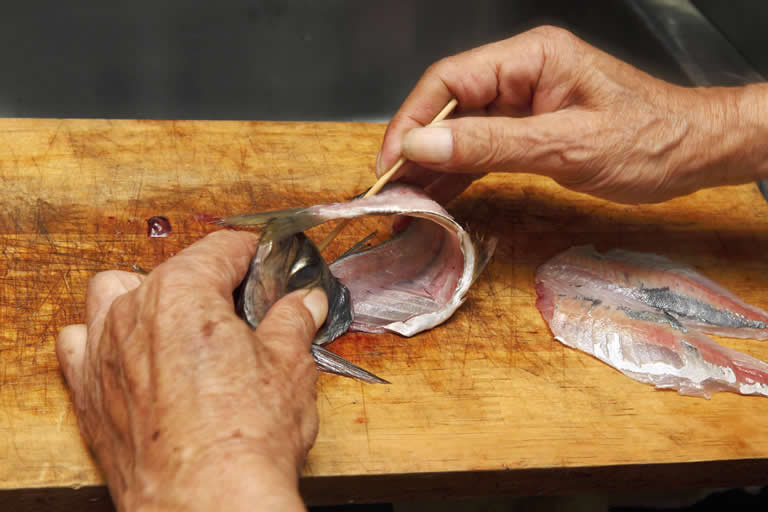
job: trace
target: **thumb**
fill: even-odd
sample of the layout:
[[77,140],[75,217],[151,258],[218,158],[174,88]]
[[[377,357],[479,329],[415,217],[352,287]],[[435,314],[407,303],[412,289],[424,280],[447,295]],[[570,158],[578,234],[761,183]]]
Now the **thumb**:
[[563,156],[562,148],[572,147],[570,143],[577,143],[577,147],[584,146],[576,138],[584,135],[583,130],[579,130],[574,126],[576,119],[568,112],[561,111],[522,118],[498,117],[466,117],[443,121],[421,128],[416,128],[408,132],[403,139],[403,154],[407,159],[425,167],[446,172],[469,173],[498,172],[532,172],[553,176],[564,172],[570,163]]
[[60,332],[56,341],[56,351],[60,366],[65,379],[73,394],[79,393],[81,388],[81,381],[84,363],[87,334],[87,330],[85,324],[75,324],[64,327]]
[[256,334],[261,344],[290,359],[297,351],[306,354],[318,329],[325,321],[328,308],[328,302],[325,292],[320,288],[314,288],[310,290],[298,290],[283,297],[272,306],[256,329]]

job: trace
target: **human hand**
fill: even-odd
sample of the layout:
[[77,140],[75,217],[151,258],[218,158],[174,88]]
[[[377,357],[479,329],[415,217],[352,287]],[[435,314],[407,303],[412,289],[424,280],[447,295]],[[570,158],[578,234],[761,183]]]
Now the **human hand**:
[[[527,172],[549,176],[568,188],[615,201],[629,203],[658,202],[710,186],[745,183],[768,174],[766,151],[756,156],[755,146],[766,138],[766,88],[760,92],[752,88],[728,89],[692,89],[675,86],[654,78],[602,52],[564,30],[552,27],[543,27],[436,62],[425,73],[388,126],[377,163],[377,174],[382,175],[403,154],[409,161],[394,178],[422,186],[435,199],[444,203],[462,192],[473,181],[487,172]],[[457,117],[422,129],[453,96],[458,99]]]
[[293,292],[276,303],[255,331],[234,314],[232,292],[245,275],[258,238],[247,232],[221,231],[211,234],[160,265],[147,276],[118,271],[98,273],[89,283],[86,298],[86,323],[64,327],[57,340],[57,354],[71,392],[82,434],[104,471],[113,498],[119,510],[285,510],[303,508],[298,492],[298,471],[315,438],[318,426],[315,384],[317,375],[309,346],[327,311],[327,301],[322,290]]

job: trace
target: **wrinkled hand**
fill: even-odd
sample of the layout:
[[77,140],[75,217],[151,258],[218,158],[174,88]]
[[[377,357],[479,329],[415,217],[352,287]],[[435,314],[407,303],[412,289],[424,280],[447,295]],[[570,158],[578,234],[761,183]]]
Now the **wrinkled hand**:
[[[765,150],[760,160],[753,149],[766,135],[766,123],[760,119],[760,107],[766,114],[766,89],[750,95],[743,89],[692,89],[675,86],[654,78],[602,52],[564,30],[552,27],[543,27],[436,62],[425,73],[388,126],[376,168],[380,176],[403,154],[410,162],[398,174],[399,179],[422,186],[439,202],[449,201],[485,172],[527,172],[549,176],[566,187],[615,201],[633,203],[661,201],[705,187],[746,182],[766,173]],[[453,96],[460,102],[456,117],[422,129]]]
[[299,468],[316,435],[318,422],[315,400],[316,371],[308,347],[328,308],[323,291],[298,291],[281,299],[254,332],[234,312],[232,292],[245,275],[258,238],[249,233],[221,231],[208,236],[157,267],[146,277],[119,271],[98,273],[89,283],[86,301],[86,324],[63,328],[57,342],[57,353],[72,395],[82,434],[103,468],[113,497],[120,510],[238,510],[302,508],[297,488]]

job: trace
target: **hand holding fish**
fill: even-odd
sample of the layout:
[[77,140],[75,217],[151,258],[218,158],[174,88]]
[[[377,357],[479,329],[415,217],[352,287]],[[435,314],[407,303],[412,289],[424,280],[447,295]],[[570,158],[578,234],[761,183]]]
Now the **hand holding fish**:
[[[768,176],[768,85],[762,84],[738,88],[684,88],[661,81],[591,46],[561,28],[542,27],[441,60],[428,69],[389,124],[377,163],[377,173],[381,174],[402,155],[409,161],[394,178],[422,186],[436,201],[445,202],[459,194],[485,172],[527,172],[550,176],[565,187],[618,202],[641,203],[662,201],[706,187],[744,183]],[[456,118],[423,128],[451,97],[459,99]]]
[[255,504],[270,510],[304,509],[297,490],[299,469],[316,436],[318,425],[315,384],[317,373],[308,347],[326,316],[327,302],[323,292],[300,290],[286,296],[273,306],[255,331],[234,313],[232,294],[245,275],[258,238],[246,232],[221,231],[213,233],[156,268],[147,276],[117,271],[98,273],[89,284],[86,300],[86,323],[63,328],[57,342],[57,353],[72,394],[81,431],[105,473],[113,499],[120,510],[252,510]]

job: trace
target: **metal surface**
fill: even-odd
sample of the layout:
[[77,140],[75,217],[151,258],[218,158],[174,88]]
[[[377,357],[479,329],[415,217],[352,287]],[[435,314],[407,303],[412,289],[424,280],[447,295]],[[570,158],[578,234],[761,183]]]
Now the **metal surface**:
[[[664,46],[668,53],[674,57],[694,85],[703,86],[738,86],[765,80],[703,15],[689,0],[627,0],[638,15],[646,24]],[[768,201],[768,180],[761,180],[756,183],[766,201]]]
[[768,52],[764,51],[768,44],[768,0],[739,0],[735,2],[729,2],[721,0],[691,0],[694,6],[704,15],[762,76],[768,77]]
[[746,83],[763,81],[764,79],[702,14],[689,0],[627,0],[637,14],[642,19],[672,57],[676,60],[693,84],[700,86],[729,85],[742,85]]

